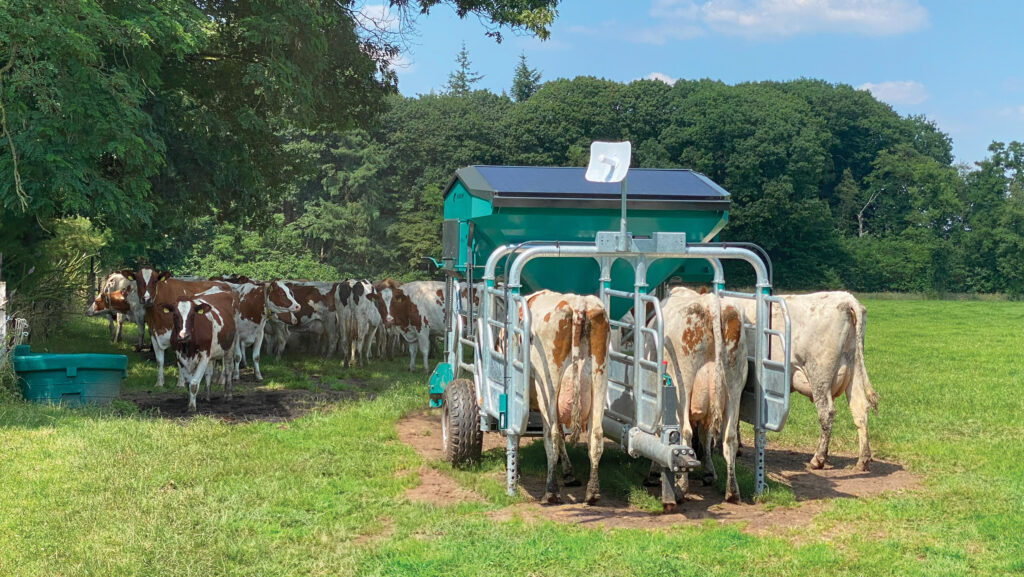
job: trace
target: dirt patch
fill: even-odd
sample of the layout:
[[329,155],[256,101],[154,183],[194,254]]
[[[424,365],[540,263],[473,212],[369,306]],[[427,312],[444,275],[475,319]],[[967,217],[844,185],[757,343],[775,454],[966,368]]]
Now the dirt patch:
[[344,400],[374,397],[372,392],[361,393],[357,389],[369,387],[365,382],[348,382],[350,391],[332,390],[317,383],[314,389],[267,389],[254,379],[251,373],[243,373],[241,380],[232,386],[233,398],[229,400],[225,398],[223,389],[215,384],[212,388],[211,401],[205,401],[205,388],[201,388],[195,414],[188,411],[188,392],[183,388],[178,388],[171,379],[162,392],[145,391],[122,393],[121,398],[133,403],[143,412],[166,419],[187,419],[197,415],[211,416],[230,423],[259,421],[270,422],[283,422],[293,420],[309,412]]
[[[746,532],[758,534],[777,534],[785,529],[803,527],[834,498],[852,498],[876,496],[884,492],[910,490],[918,486],[918,479],[895,462],[872,462],[870,472],[857,471],[851,468],[856,462],[856,456],[835,455],[829,456],[829,469],[809,470],[806,466],[813,451],[796,448],[769,448],[766,452],[767,473],[771,479],[791,487],[797,502],[796,507],[776,507],[770,510],[759,504],[752,503],[748,494],[742,503],[729,504],[715,487],[705,486],[698,480],[691,479],[687,498],[673,514],[653,514],[634,508],[627,502],[604,495],[596,507],[584,504],[585,487],[563,488],[564,505],[543,506],[538,503],[544,492],[544,478],[539,475],[523,475],[519,489],[531,500],[490,513],[489,517],[495,520],[519,518],[527,521],[541,519],[610,528],[664,528],[677,525],[701,523],[708,519],[726,523],[741,522]],[[428,460],[440,460],[442,454],[440,438],[440,415],[435,412],[414,412],[397,423],[398,438]],[[484,451],[504,447],[504,440],[500,435],[484,434]],[[739,460],[746,467],[753,469],[752,449],[747,447]],[[443,483],[454,485],[454,481],[432,469],[430,475],[444,478]],[[613,443],[608,443],[606,451],[621,450]],[[478,499],[475,493],[462,490]]]
[[467,502],[476,502],[481,503],[485,501],[479,494],[461,487],[447,476],[429,467],[421,467],[418,472],[420,481],[419,485],[406,491],[405,495],[410,501],[438,505],[450,505]]

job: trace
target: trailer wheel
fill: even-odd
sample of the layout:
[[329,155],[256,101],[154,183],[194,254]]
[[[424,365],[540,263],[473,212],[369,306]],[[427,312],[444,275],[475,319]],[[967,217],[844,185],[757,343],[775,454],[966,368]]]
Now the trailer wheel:
[[467,465],[479,461],[481,456],[483,435],[480,429],[479,410],[476,399],[474,383],[468,379],[456,379],[447,384],[443,395],[442,412],[442,439],[444,459],[454,465]]

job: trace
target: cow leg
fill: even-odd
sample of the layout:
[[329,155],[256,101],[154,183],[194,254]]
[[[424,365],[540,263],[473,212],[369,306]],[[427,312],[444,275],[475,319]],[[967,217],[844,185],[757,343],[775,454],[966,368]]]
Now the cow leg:
[[[156,387],[164,387],[164,368],[165,350],[160,347],[157,338],[154,336],[151,340],[154,354],[158,367]],[[182,371],[179,369],[178,373],[179,377],[179,384],[182,384]]]
[[137,345],[135,348],[136,351],[141,351],[143,348],[144,339],[145,335],[145,323],[141,321],[136,323],[138,334]]
[[739,403],[732,403],[731,398],[729,403],[735,405],[728,410],[722,442],[723,454],[726,464],[727,474],[725,497],[726,502],[737,503],[741,500],[736,475],[736,469],[735,465],[738,448],[738,437]]
[[263,331],[258,331],[252,347],[252,358],[255,376],[256,380],[261,382],[263,379],[260,368],[261,349],[264,338],[264,334]]
[[859,444],[859,457],[854,469],[862,471],[868,471],[872,458],[868,440],[867,428],[869,401],[862,386],[856,383],[847,388],[847,398],[854,423],[858,430]]
[[424,373],[429,373],[429,368],[428,359],[430,343],[429,331],[425,325],[420,331],[420,350],[423,360],[423,369]]
[[416,341],[412,341],[407,343],[408,347],[410,360],[409,361],[409,371],[413,373],[415,366],[415,362],[417,349],[417,345]]
[[562,450],[559,457],[559,461],[561,465],[563,480],[563,485],[567,487],[574,487],[581,486],[581,482],[575,477],[573,465],[572,464],[567,453],[567,449],[564,442],[562,445]]
[[713,457],[713,436],[708,428],[700,425],[699,430],[700,441],[703,441],[703,449],[704,454],[702,460],[703,473],[702,477],[702,481],[705,486],[712,485],[717,479],[717,474],[714,466]]
[[[545,493],[542,499],[542,503],[553,504],[558,504],[562,502],[560,495],[559,479],[557,473],[557,468],[558,455],[560,451],[564,450],[564,442],[556,416],[554,422],[554,426],[548,428],[544,437],[544,441],[547,458],[547,476],[545,488]],[[556,405],[553,409],[557,411]]]
[[828,386],[824,386],[813,390],[814,396],[813,401],[816,407],[818,415],[820,430],[818,445],[809,465],[813,469],[822,469],[826,463],[835,411],[833,399]]
[[121,339],[121,334],[123,327],[123,315],[119,314],[114,314],[114,331],[113,342],[119,343]]
[[[590,476],[588,481],[585,499],[589,505],[594,505],[601,497],[598,470],[600,461],[603,455],[604,443],[602,415],[592,403],[589,427],[589,437],[588,450],[590,461]],[[595,403],[604,401],[604,395],[599,399],[594,399]]]

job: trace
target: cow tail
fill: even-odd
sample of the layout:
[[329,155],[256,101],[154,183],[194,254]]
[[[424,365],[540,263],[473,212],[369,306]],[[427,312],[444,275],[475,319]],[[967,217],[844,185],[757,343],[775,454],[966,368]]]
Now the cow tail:
[[877,413],[878,395],[873,388],[867,375],[864,359],[864,341],[866,318],[866,309],[858,302],[854,301],[851,305],[851,314],[855,321],[856,338],[854,372],[852,386],[861,388],[871,408]]
[[714,390],[710,405],[711,410],[709,432],[713,438],[717,437],[721,431],[723,418],[723,408],[727,400],[727,393],[725,385],[724,341],[722,329],[722,318],[721,301],[717,295],[710,294],[705,297],[711,300],[710,310],[714,341],[715,353],[715,369]]
[[570,387],[571,400],[570,417],[570,429],[567,441],[570,446],[578,443],[583,428],[582,423],[582,410],[581,387],[582,370],[585,364],[581,350],[581,345],[585,340],[588,331],[586,311],[586,302],[580,302],[573,310],[573,319],[571,361],[570,372],[571,370]]

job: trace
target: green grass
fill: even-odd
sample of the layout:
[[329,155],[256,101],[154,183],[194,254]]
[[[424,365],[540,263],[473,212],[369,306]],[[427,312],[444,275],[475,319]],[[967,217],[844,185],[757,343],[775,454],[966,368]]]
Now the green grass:
[[[422,459],[398,441],[393,423],[403,414],[426,405],[425,377],[404,371],[402,360],[345,371],[337,362],[307,357],[263,360],[267,387],[308,388],[317,383],[344,391],[355,382],[377,394],[372,400],[341,402],[288,423],[229,424],[205,417],[178,422],[139,412],[127,401],[111,407],[78,410],[0,402],[0,575],[735,575],[1020,575],[1024,568],[1024,303],[868,300],[868,306],[867,367],[881,404],[869,427],[875,455],[899,461],[921,477],[923,489],[873,498],[834,500],[807,525],[778,536],[757,537],[713,522],[661,531],[605,530],[539,521],[490,521],[487,512],[509,505],[501,483],[504,455],[492,450],[474,471],[457,471],[434,465],[485,496],[488,503],[438,507],[406,501],[402,492],[415,485]],[[644,464],[607,451],[602,467],[603,491],[627,496],[639,507],[657,506],[635,486]],[[103,324],[78,320],[37,350],[115,352],[128,348],[107,343]],[[810,447],[818,434],[811,403],[796,396],[785,432],[769,436],[772,443]],[[833,438],[834,451],[856,452],[856,433],[844,404],[839,404]],[[151,390],[156,368],[130,353],[128,391]],[[525,472],[543,469],[542,447],[524,447]],[[789,505],[793,494],[776,485],[766,506]],[[586,455],[574,450],[577,469],[585,472]],[[741,487],[749,496],[749,472],[741,471]]]

